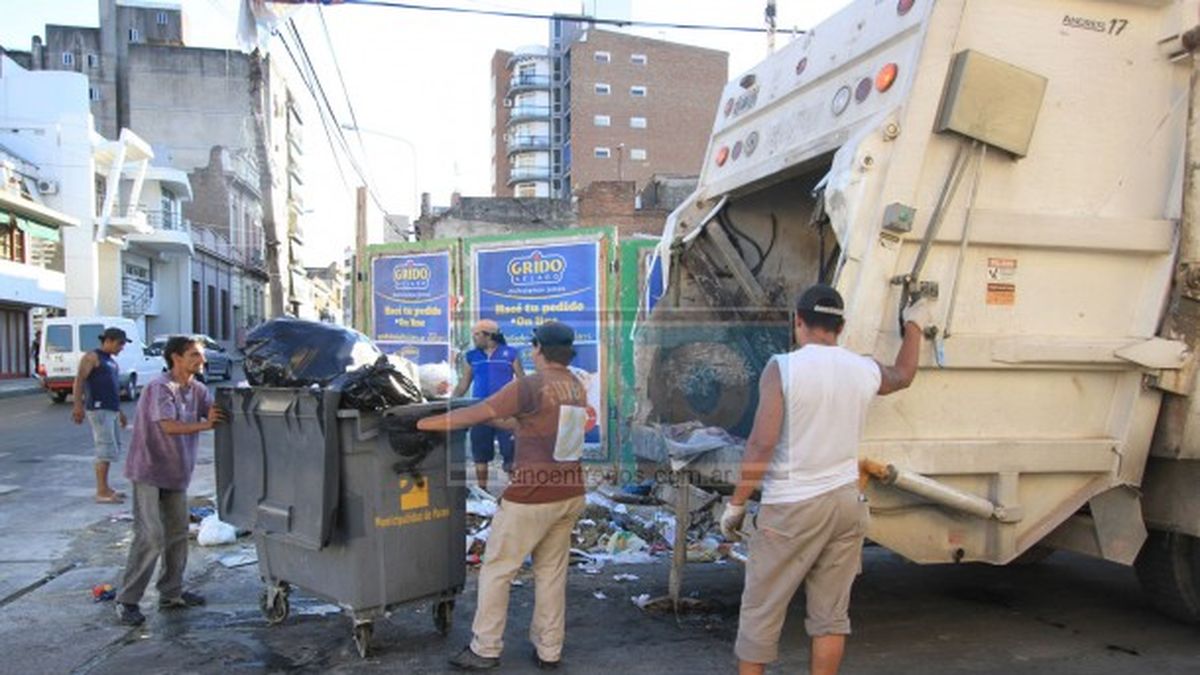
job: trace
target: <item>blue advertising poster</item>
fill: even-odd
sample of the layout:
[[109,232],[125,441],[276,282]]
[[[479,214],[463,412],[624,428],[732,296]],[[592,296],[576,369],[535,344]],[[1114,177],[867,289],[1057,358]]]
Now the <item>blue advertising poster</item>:
[[396,353],[420,364],[450,361],[451,307],[450,280],[450,255],[448,251],[435,252],[388,255],[375,258],[372,263],[372,291],[373,339],[384,353]]
[[[601,329],[601,298],[599,241],[550,243],[509,248],[476,249],[474,253],[475,287],[479,318],[496,320],[509,344],[521,349],[523,364],[528,372],[533,369],[528,347],[534,327],[553,319],[568,324],[574,329],[576,357],[570,366],[588,389],[589,420],[603,420]],[[601,427],[596,423],[589,431],[585,440],[589,445],[601,443]]]

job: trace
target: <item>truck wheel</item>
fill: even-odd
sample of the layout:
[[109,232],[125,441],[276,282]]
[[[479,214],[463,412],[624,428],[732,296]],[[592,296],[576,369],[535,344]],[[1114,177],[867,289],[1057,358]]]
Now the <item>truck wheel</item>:
[[60,390],[56,391],[51,391],[49,395],[53,403],[60,404],[65,402],[68,395],[68,392]]
[[130,401],[136,401],[137,397],[137,385],[136,387],[137,378],[136,374],[131,374],[122,393],[122,397]]
[[1200,623],[1200,539],[1181,533],[1151,530],[1135,563],[1136,571],[1143,591],[1153,606],[1168,616],[1187,623]]

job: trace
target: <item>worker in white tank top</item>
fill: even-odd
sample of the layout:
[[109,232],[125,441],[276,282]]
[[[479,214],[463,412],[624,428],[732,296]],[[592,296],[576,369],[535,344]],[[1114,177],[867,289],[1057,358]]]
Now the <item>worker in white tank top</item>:
[[742,463],[740,480],[720,522],[725,538],[739,540],[749,496],[762,485],[762,497],[756,520],[756,535],[751,539],[735,650],[742,674],[763,673],[766,664],[777,660],[778,642],[789,602],[802,582],[806,588],[806,629],[812,638],[811,673],[837,673],[850,629],[848,606],[851,586],[859,570],[863,538],[870,515],[856,488],[858,449],[872,398],[908,388],[916,374],[923,329],[930,324],[930,311],[923,300],[904,309],[903,343],[891,367],[839,347],[836,342],[844,326],[844,303],[837,290],[821,283],[808,288],[797,301],[795,336],[799,349],[770,359],[760,379],[759,404]]

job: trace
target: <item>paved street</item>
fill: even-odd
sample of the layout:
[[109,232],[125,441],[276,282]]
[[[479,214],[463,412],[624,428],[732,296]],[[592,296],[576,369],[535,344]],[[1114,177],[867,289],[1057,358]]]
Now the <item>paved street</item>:
[[[149,619],[143,628],[128,629],[115,625],[110,603],[94,604],[89,595],[93,583],[115,582],[128,545],[129,522],[111,517],[129,509],[92,503],[89,433],[70,423],[68,405],[52,405],[41,395],[0,400],[4,431],[0,454],[0,639],[7,649],[2,671],[16,673],[445,672],[445,659],[467,642],[474,603],[474,572],[456,609],[451,634],[443,639],[435,632],[428,607],[405,607],[376,627],[373,656],[360,660],[350,640],[350,622],[332,607],[299,591],[293,595],[293,616],[280,626],[267,628],[258,608],[257,566],[225,567],[218,558],[254,550],[245,540],[229,547],[192,547],[188,580],[210,600],[203,609],[163,614],[153,609],[153,592],[142,602]],[[973,565],[934,568],[914,566],[879,548],[869,548],[852,610],[855,628],[845,666],[847,673],[1193,673],[1200,663],[1198,630],[1166,620],[1144,606],[1132,570],[1060,552],[1039,565],[1007,569]],[[668,568],[664,563],[609,568],[597,577],[571,571],[565,673],[729,672],[742,570],[736,563],[689,566],[684,590],[711,605],[708,612],[678,617],[644,612],[629,602],[630,595],[664,593]],[[502,673],[531,672],[526,634],[533,596],[531,578],[515,588]],[[785,631],[780,672],[803,672],[807,656],[802,603],[795,603]],[[208,435],[192,493],[199,497],[212,492],[211,439]],[[613,581],[620,571],[640,576],[637,581]]]

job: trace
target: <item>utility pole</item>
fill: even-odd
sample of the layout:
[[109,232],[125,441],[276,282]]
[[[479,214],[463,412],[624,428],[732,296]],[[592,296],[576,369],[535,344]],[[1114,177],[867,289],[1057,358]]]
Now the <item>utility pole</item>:
[[366,252],[367,240],[367,190],[366,186],[359,186],[356,192],[356,247],[354,271],[354,324],[356,329],[364,333],[368,331],[367,310],[369,296],[367,290],[370,273]]
[[266,58],[258,48],[250,56],[250,96],[255,126],[255,152],[259,173],[259,188],[262,204],[266,265],[269,279],[268,284],[270,302],[268,312],[268,318],[283,316],[286,299],[280,264],[281,243],[275,213],[272,166],[269,148],[270,105]]

